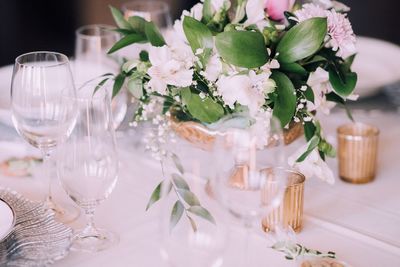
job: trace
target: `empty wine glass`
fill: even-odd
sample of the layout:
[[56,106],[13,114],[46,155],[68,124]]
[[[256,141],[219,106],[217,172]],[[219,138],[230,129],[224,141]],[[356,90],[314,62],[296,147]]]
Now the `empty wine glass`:
[[114,27],[107,25],[96,24],[92,25],[86,25],[81,27],[76,30],[74,73],[75,81],[80,86],[89,80],[110,72],[113,73],[117,71],[119,67],[117,54],[108,55],[107,53],[112,46],[120,39],[120,35],[116,32],[112,31]]
[[33,146],[39,149],[43,155],[44,167],[44,171],[43,175],[48,183],[48,194],[46,198],[46,202],[47,206],[55,211],[58,219],[65,222],[71,221],[79,215],[79,211],[72,206],[63,205],[61,208],[52,201],[49,158],[51,153],[57,145],[67,138],[73,129],[75,122],[74,106],[64,102],[62,98],[62,94],[71,97],[75,97],[76,93],[68,59],[65,55],[54,52],[31,52],[17,57],[15,62],[11,87],[12,115],[12,119],[15,127],[20,135]]
[[[95,82],[99,83],[104,79],[103,75],[109,73],[116,73],[119,69],[119,53],[107,54],[108,50],[120,39],[120,35],[117,32],[113,31],[114,27],[108,25],[95,24],[83,26],[76,30],[75,59],[73,67],[75,81],[79,87],[88,82]],[[112,101],[112,110],[114,117],[114,126],[116,130],[119,127],[126,115],[128,100],[127,91],[123,89],[118,95],[116,95]],[[112,91],[112,83],[108,83],[105,86],[111,96]]]
[[[209,157],[209,151],[203,151],[191,145],[186,145],[181,143],[168,151],[174,151],[175,159],[171,160],[167,158],[162,161],[165,165],[165,179],[161,190],[162,204],[161,216],[159,221],[161,233],[161,257],[172,267],[184,267],[188,266],[199,267],[220,267],[223,263],[223,256],[227,241],[228,226],[225,223],[226,212],[221,209],[208,193],[206,189],[207,187],[206,170]],[[177,170],[175,166],[178,160],[182,173]]]
[[247,231],[244,252],[243,266],[258,266],[256,262],[252,262],[253,258],[249,253],[249,236],[254,232],[262,233],[261,224],[262,218],[266,217],[269,213],[281,203],[286,185],[286,177],[282,168],[284,164],[283,137],[280,123],[273,117],[262,122],[258,122],[249,128],[245,129],[232,128],[219,132],[215,137],[213,148],[213,163],[216,169],[214,179],[211,180],[211,187],[215,197],[229,213],[239,220]]
[[167,3],[161,1],[151,0],[153,1],[143,0],[136,0],[127,2],[122,5],[122,10],[126,18],[133,16],[138,16],[142,17],[148,21],[154,22],[157,27],[162,31],[166,30],[172,26],[172,22],[170,13],[170,9]]
[[86,227],[77,233],[74,238],[72,248],[76,250],[92,252],[103,250],[118,242],[118,237],[111,232],[96,228],[94,224],[94,215],[96,207],[104,201],[112,192],[117,182],[118,166],[118,161],[111,111],[110,99],[106,90],[98,90],[95,94],[93,84],[86,84],[78,90],[78,97],[65,96],[64,102],[76,107],[77,113],[76,125],[67,141],[60,146],[58,150],[57,167],[60,181],[62,186],[71,199],[77,203],[84,211],[88,220]]

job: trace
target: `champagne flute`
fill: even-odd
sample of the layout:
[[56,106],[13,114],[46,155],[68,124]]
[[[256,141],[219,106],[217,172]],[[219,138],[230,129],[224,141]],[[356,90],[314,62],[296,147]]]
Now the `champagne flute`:
[[127,2],[122,5],[122,10],[126,18],[133,16],[138,16],[142,17],[148,21],[154,22],[157,27],[162,31],[166,30],[172,26],[172,21],[170,13],[170,9],[168,4],[164,2],[153,0],[155,1],[141,0],[136,0]]
[[[120,36],[117,32],[113,31],[114,27],[108,25],[94,24],[83,26],[76,30],[75,58],[74,65],[74,74],[75,82],[80,86],[89,81],[96,80],[100,82],[104,79],[103,75],[107,73],[115,73],[119,71],[119,54],[118,52],[111,55],[106,54],[109,50],[120,38]],[[128,108],[128,98],[126,90],[122,90],[119,94],[114,97],[112,101],[112,109],[114,117],[114,126],[116,130],[119,127],[124,119]],[[112,87],[113,86],[107,83],[107,89],[111,95]]]
[[51,192],[50,166],[49,164],[50,154],[58,144],[67,138],[73,129],[75,122],[75,117],[74,106],[69,105],[62,100],[62,94],[74,97],[76,93],[68,59],[65,55],[54,52],[47,52],[33,52],[21,55],[16,58],[13,72],[11,88],[12,118],[15,127],[20,136],[32,145],[40,150],[42,154],[44,163],[43,174],[48,182],[48,193],[45,201],[48,207],[54,210],[58,219],[65,222],[71,221],[78,217],[79,211],[72,206],[63,205],[61,208],[53,202]]
[[76,125],[67,141],[60,146],[58,150],[57,167],[60,181],[62,186],[71,199],[82,208],[86,215],[88,220],[86,227],[80,231],[77,232],[73,240],[72,248],[81,251],[96,252],[107,248],[118,242],[118,237],[113,233],[106,230],[96,228],[94,221],[94,215],[96,207],[106,199],[112,192],[116,184],[119,164],[116,151],[116,146],[111,111],[111,106],[110,99],[106,90],[99,90],[94,93],[95,83],[87,83],[78,90],[78,97],[65,96],[64,102],[76,107],[78,115],[77,116]]
[[241,222],[246,231],[246,238],[244,241],[243,266],[257,266],[261,263],[254,262],[254,257],[249,253],[251,252],[249,238],[253,232],[263,235],[261,227],[261,222],[274,208],[278,207],[282,200],[287,181],[282,168],[284,164],[283,137],[280,122],[273,117],[263,122],[259,122],[248,129],[243,129],[231,128],[218,133],[215,137],[213,148],[213,161],[216,168],[214,179],[211,180],[211,187],[215,197],[230,214]]

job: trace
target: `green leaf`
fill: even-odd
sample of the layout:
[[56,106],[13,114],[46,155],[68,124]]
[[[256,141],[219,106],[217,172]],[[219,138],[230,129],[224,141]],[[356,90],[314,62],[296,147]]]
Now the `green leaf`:
[[214,218],[209,211],[201,206],[192,206],[187,210],[190,212],[210,222],[214,224],[216,224],[216,222]]
[[129,29],[121,29],[119,28],[111,30],[119,33],[123,35],[128,35],[133,33],[137,33],[133,30]]
[[345,100],[334,92],[329,92],[331,93],[326,94],[326,97],[327,101],[335,102],[336,103],[341,104],[343,108],[344,108],[349,119],[354,122],[354,119],[351,113],[351,111],[346,104]]
[[224,114],[224,110],[222,106],[213,100],[209,96],[201,100],[200,96],[190,91],[190,88],[185,88],[181,90],[181,95],[183,103],[185,104],[189,112],[193,117],[201,122],[206,123],[211,123],[215,122],[221,118]]
[[354,54],[346,58],[344,62],[343,69],[345,72],[349,72],[351,71],[351,67],[353,63],[356,56],[356,54]]
[[183,214],[184,210],[184,207],[182,203],[178,200],[179,201],[176,201],[174,205],[171,213],[170,222],[170,232],[175,227],[181,218]]
[[175,185],[178,189],[190,190],[189,186],[185,180],[179,175],[174,173],[173,175],[172,173],[172,178]]
[[145,28],[146,20],[143,18],[138,16],[128,17],[128,21],[132,29],[136,31],[138,33],[143,34],[145,32]]
[[263,35],[259,32],[241,31],[231,31],[227,32],[223,32],[217,35],[215,41],[217,49],[222,58],[228,63],[237,66],[247,68],[255,68],[263,66],[268,60],[268,56]]
[[108,80],[112,77],[108,77],[106,78],[105,78],[97,84],[93,92],[93,96]]
[[172,153],[171,157],[176,167],[181,174],[184,174],[185,172],[182,164],[179,158],[176,154]]
[[149,61],[149,55],[147,51],[143,50],[142,50],[139,55],[141,61],[145,62]]
[[155,26],[154,22],[146,22],[145,25],[145,34],[150,43],[154,46],[159,47],[160,47],[166,44],[164,39],[156,25]]
[[312,64],[314,63],[325,62],[328,60],[325,57],[318,55],[315,56],[310,59],[310,60],[303,64],[304,65]]
[[329,80],[335,92],[342,97],[345,98],[352,94],[356,85],[357,81],[357,74],[353,72],[344,73],[343,79],[342,80],[337,71],[331,69],[329,72]]
[[141,79],[130,79],[127,84],[128,91],[137,99],[140,99],[143,95],[143,84]]
[[275,82],[277,86],[275,93],[277,93],[277,97],[274,102],[273,115],[279,119],[281,123],[282,127],[288,124],[292,119],[295,113],[296,107],[296,100],[295,89],[290,79],[284,74],[280,72],[276,71],[270,76]]
[[319,136],[315,136],[309,141],[309,145],[306,152],[301,155],[297,160],[296,162],[300,162],[304,161],[311,152],[316,148],[317,148],[320,142],[320,138]]
[[327,18],[312,18],[304,21],[298,24],[292,28],[283,36],[276,49],[279,54],[278,56],[278,60],[283,63],[292,63],[305,58],[314,54],[319,50],[327,32]]
[[114,20],[119,28],[124,29],[131,29],[130,25],[125,19],[123,15],[119,10],[114,7],[110,5],[109,7],[113,16]]
[[161,191],[163,183],[164,182],[160,182],[157,186],[152,193],[150,198],[146,207],[146,211],[155,203],[161,199]]
[[336,152],[333,146],[325,140],[321,140],[321,141],[318,146],[319,151],[320,151],[330,157],[334,157],[336,156]]
[[189,216],[186,217],[189,219],[193,232],[197,232],[197,227],[196,222],[193,220],[194,219]]
[[191,47],[193,52],[195,53],[197,49],[205,49],[207,48],[212,49],[213,47],[213,36],[211,32],[208,28],[207,26],[193,18],[188,16],[185,16],[183,22],[183,29],[186,37]]
[[307,141],[310,141],[313,136],[314,136],[316,131],[316,127],[315,127],[314,123],[310,122],[305,122],[304,125],[304,131],[305,137]]
[[202,16],[206,23],[207,23],[212,19],[213,15],[213,10],[211,2],[213,0],[204,0],[203,7]]
[[114,86],[113,84],[112,98],[113,98],[118,94],[122,87],[124,83],[126,77],[122,74],[119,74],[115,79]]
[[314,93],[311,87],[309,86],[308,85],[306,91],[304,91],[304,95],[307,100],[312,102],[313,104],[315,99]]
[[127,35],[125,36],[116,43],[113,46],[113,47],[106,53],[111,54],[119,50],[120,49],[132,44],[141,42],[146,41],[146,37],[141,34],[132,33],[132,34]]
[[188,190],[182,189],[178,189],[177,191],[180,196],[189,206],[199,206],[200,204],[199,200],[198,199],[193,192],[192,192]]
[[283,63],[281,64],[280,65],[280,70],[287,73],[293,73],[298,74],[302,76],[306,76],[308,73],[300,64],[296,63]]

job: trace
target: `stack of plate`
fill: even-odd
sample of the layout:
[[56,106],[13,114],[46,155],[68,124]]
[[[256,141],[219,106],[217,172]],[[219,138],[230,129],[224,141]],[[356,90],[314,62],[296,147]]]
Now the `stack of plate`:
[[0,189],[0,266],[46,266],[66,256],[69,251],[72,230],[68,227],[60,223],[55,221],[53,212],[45,207],[43,204],[30,201],[24,198],[15,192],[7,190]]

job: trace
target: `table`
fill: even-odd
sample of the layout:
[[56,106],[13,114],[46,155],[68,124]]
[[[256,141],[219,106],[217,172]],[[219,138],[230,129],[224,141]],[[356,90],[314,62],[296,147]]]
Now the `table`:
[[[360,114],[361,120],[374,123],[381,129],[381,135],[378,176],[374,182],[366,185],[354,185],[345,183],[337,178],[335,186],[331,186],[315,179],[306,181],[304,230],[298,235],[298,241],[305,246],[325,251],[335,251],[341,259],[355,266],[365,267],[382,266],[400,266],[400,176],[400,162],[398,158],[400,143],[400,121],[399,114],[393,113],[372,112]],[[122,169],[118,183],[110,198],[99,207],[95,218],[99,225],[119,233],[120,237],[119,245],[109,250],[94,254],[87,254],[74,252],[53,266],[72,266],[164,266],[159,254],[158,223],[158,206],[145,213],[145,207],[149,196],[155,186],[159,182],[160,172],[157,164],[142,153],[135,153],[135,147],[128,137],[119,138],[119,151]],[[42,186],[39,178],[13,178],[0,176],[0,185],[14,189],[33,199],[39,199]],[[265,259],[266,266],[293,266],[292,262],[284,260],[282,254],[266,248],[263,241],[259,237],[253,236],[250,241],[261,259]],[[244,232],[240,229],[233,229],[230,242],[226,250],[225,266],[236,266],[238,253],[241,249],[241,239]],[[347,119],[342,111],[322,119],[328,138],[333,140],[336,127]],[[18,137],[12,128],[2,125],[0,129],[0,139],[17,140]],[[69,201],[60,188],[55,186],[56,198],[63,201]],[[8,141],[1,141],[0,146],[0,158],[6,155],[5,145]],[[328,160],[331,167],[337,171],[336,160]],[[71,225],[75,227],[82,226],[82,219]]]
[[[335,186],[331,186],[315,179],[311,179],[306,182],[304,227],[301,233],[297,235],[298,242],[308,247],[324,251],[335,251],[340,258],[355,267],[400,266],[400,161],[398,157],[400,148],[400,115],[391,109],[387,111],[354,112],[356,119],[374,124],[381,129],[378,175],[373,183],[362,185],[347,184],[337,178]],[[159,165],[136,148],[132,139],[123,134],[118,140],[121,169],[118,184],[108,200],[97,209],[96,218],[98,225],[116,232],[120,235],[120,243],[112,249],[95,254],[88,254],[73,252],[65,258],[54,265],[59,267],[68,266],[86,267],[93,266],[165,266],[158,252],[160,245],[158,230],[159,210],[157,206],[145,213],[145,208],[148,198],[161,177]],[[45,188],[39,177],[23,178],[11,178],[0,175],[0,186],[13,189],[34,200],[40,200]],[[253,235],[250,240],[253,251],[267,266],[293,266],[293,262],[285,260],[281,254],[265,247],[265,242],[259,237]],[[0,122],[0,160],[7,158],[16,142],[27,151],[32,150],[16,133],[14,129]],[[228,245],[225,254],[225,266],[234,267],[239,266],[244,230],[232,227]],[[332,116],[320,118],[329,140],[335,142],[335,131],[337,126],[347,120],[343,111],[336,111]],[[54,196],[60,201],[70,201],[57,183],[54,181]],[[337,161],[333,159],[328,161],[337,176]],[[84,218],[70,225],[75,228],[83,226]],[[8,77],[11,67],[6,67],[0,73]]]

